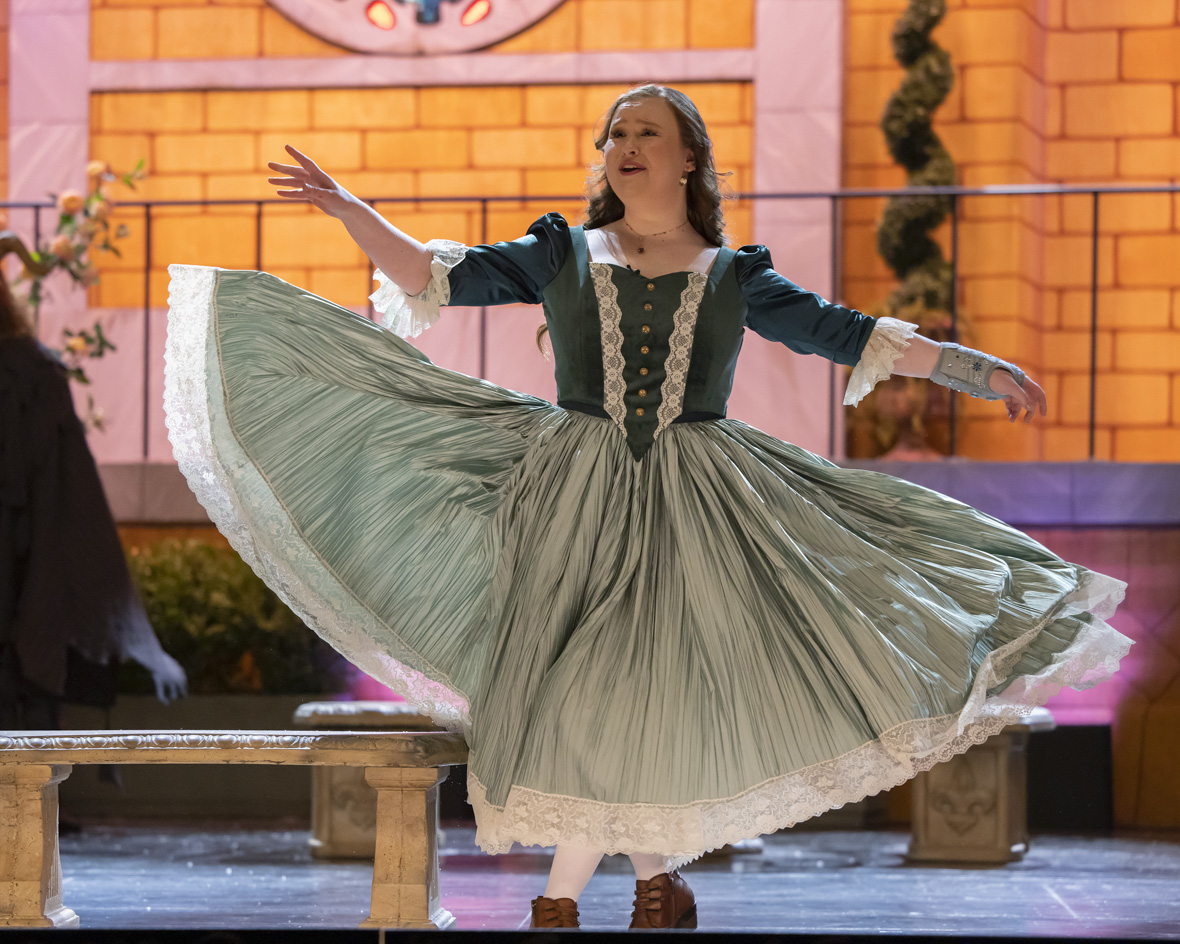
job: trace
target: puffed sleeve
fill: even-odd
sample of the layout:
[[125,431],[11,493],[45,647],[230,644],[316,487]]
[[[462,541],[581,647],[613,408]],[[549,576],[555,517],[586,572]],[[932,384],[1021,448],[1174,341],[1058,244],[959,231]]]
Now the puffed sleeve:
[[536,304],[541,302],[544,289],[556,275],[572,247],[567,221],[557,212],[544,215],[531,224],[523,237],[515,240],[469,246],[450,240],[433,239],[425,245],[432,252],[431,281],[418,295],[408,295],[378,269],[373,276],[380,286],[370,297],[376,311],[382,313],[381,324],[403,338],[416,336],[438,320],[440,305],[485,306],[519,303]]
[[909,339],[917,330],[917,325],[887,317],[875,319],[858,311],[832,303],[815,293],[803,289],[773,269],[770,253],[766,246],[742,246],[735,258],[736,273],[747,305],[746,325],[763,337],[782,343],[797,353],[819,355],[841,364],[854,366],[844,402],[854,406],[876,383],[890,375],[893,364],[909,345]]

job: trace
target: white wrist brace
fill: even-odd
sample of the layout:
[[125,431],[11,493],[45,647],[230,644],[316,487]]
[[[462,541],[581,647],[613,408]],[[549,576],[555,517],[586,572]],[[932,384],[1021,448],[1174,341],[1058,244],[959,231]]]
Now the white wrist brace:
[[1018,367],[995,356],[951,342],[941,342],[938,359],[929,379],[953,390],[966,393],[972,396],[991,400],[1002,399],[1006,396],[990,389],[990,377],[997,368],[1007,369],[1022,388],[1026,376]]

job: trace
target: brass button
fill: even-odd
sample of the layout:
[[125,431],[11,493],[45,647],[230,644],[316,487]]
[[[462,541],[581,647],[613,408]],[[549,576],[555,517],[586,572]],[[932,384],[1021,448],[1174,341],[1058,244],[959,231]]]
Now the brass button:
[[642,407],[638,407],[635,412],[637,416],[643,416],[644,414],[644,410]]
[[639,372],[642,376],[646,376],[649,372],[649,369],[645,367],[641,367],[639,371]]
[[644,310],[647,311],[651,311],[653,307],[651,303],[645,303],[644,306]]
[[646,334],[650,333],[651,329],[649,325],[643,325],[641,328],[641,332]]
[[646,389],[639,389],[637,394],[641,397],[646,397],[647,393]]
[[656,288],[655,287],[654,283],[650,282],[648,283],[647,284],[647,290],[652,291]]
[[640,353],[645,355],[650,352],[650,348],[645,345],[640,348]]

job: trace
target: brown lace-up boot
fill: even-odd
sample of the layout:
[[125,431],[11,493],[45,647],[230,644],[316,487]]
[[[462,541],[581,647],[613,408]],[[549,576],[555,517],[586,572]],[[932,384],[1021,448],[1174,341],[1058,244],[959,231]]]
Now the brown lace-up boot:
[[659,874],[649,880],[637,880],[634,907],[630,929],[656,929],[679,928],[695,929],[697,925],[697,912],[694,894],[677,872]]
[[532,916],[530,928],[579,928],[579,915],[576,901],[569,898],[552,899],[543,896],[539,896],[532,900]]

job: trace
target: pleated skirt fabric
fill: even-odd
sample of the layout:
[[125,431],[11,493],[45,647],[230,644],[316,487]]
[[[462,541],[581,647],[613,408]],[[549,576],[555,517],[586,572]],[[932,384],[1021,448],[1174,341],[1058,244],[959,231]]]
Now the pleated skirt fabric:
[[773,831],[899,784],[1019,720],[1066,685],[1085,689],[1111,676],[1132,642],[1106,622],[1126,593],[1126,583],[1069,562],[1002,521],[930,489],[875,471],[847,469],[733,419],[671,425],[637,462],[614,424],[433,365],[412,345],[349,311],[264,273],[173,265],[166,374],[167,423],[177,459],[195,493],[240,554],[310,626],[350,660],[469,741],[468,789],[483,850],[567,841],[612,852],[659,853],[677,866],[721,845]]

